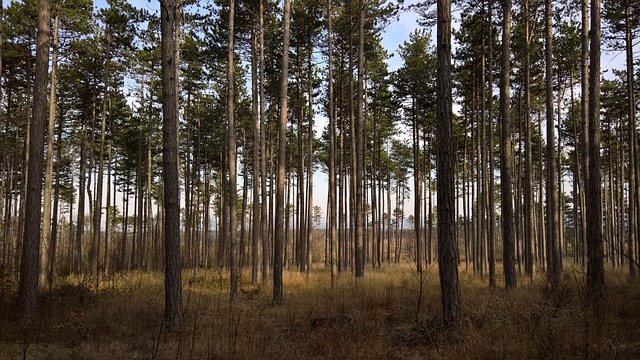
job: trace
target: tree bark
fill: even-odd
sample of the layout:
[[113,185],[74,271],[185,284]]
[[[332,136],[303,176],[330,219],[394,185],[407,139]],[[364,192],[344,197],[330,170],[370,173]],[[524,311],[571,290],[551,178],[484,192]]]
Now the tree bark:
[[287,100],[288,86],[289,45],[291,4],[290,0],[284,0],[283,37],[283,49],[282,68],[280,88],[280,110],[278,128],[278,150],[277,167],[276,190],[276,223],[275,227],[273,263],[274,267],[273,284],[273,301],[276,303],[281,303],[283,299],[282,256],[285,218],[284,215],[285,205],[284,201],[285,195],[284,190],[286,151],[286,134],[287,112],[288,98]]
[[438,233],[438,255],[442,302],[443,320],[445,324],[458,322],[461,318],[461,308],[454,234],[455,229],[454,196],[454,157],[452,140],[452,102],[451,79],[451,0],[438,0],[437,5],[437,138],[437,173]]
[[[589,0],[581,0],[582,29],[581,36],[581,40],[582,44],[581,49],[581,126],[580,143],[581,161],[580,168],[582,181],[580,188],[586,190],[588,181],[589,171],[589,124],[588,120],[589,98],[588,94],[589,90],[589,77],[588,70],[589,48]],[[581,253],[580,257],[583,265],[586,254],[586,236],[587,232],[586,215],[586,191],[581,191],[580,198],[581,219],[580,224],[582,234],[580,248]]]
[[[269,218],[267,214],[267,176],[272,180],[271,171],[267,172],[267,151],[266,144],[267,144],[265,127],[267,127],[267,120],[265,116],[265,111],[264,107],[265,103],[264,68],[265,61],[264,46],[264,5],[263,0],[260,0],[259,9],[259,28],[260,32],[259,59],[259,96],[260,94],[259,112],[261,125],[260,130],[261,164],[260,168],[261,180],[261,197],[262,201],[260,214],[261,224],[260,222],[261,229],[260,233],[261,237],[261,255],[262,261],[261,282],[265,283],[267,279],[269,256],[268,257],[269,231]],[[270,187],[272,194],[274,188]]]
[[515,289],[517,285],[515,269],[515,246],[513,228],[512,180],[513,164],[513,148],[510,119],[510,49],[511,15],[511,0],[504,0],[503,5],[503,13],[502,56],[501,86],[500,97],[500,109],[502,122],[501,151],[501,168],[502,212],[503,258],[505,282],[505,286],[507,290],[511,290]]
[[161,4],[162,70],[163,133],[163,164],[164,202],[165,282],[165,297],[164,320],[170,331],[181,331],[183,327],[181,270],[180,265],[180,213],[178,165],[177,112],[176,82],[175,33],[176,4],[175,0],[164,0]]
[[592,28],[590,34],[590,57],[589,80],[589,177],[587,183],[587,287],[588,299],[596,314],[601,314],[601,310],[604,310],[606,295],[606,288],[604,276],[604,265],[601,196],[600,147],[600,53],[601,46],[600,41],[600,0],[591,0],[591,20]]
[[40,261],[41,210],[42,168],[44,153],[44,131],[47,118],[47,92],[49,63],[50,29],[51,16],[50,11],[50,2],[46,0],[38,0],[38,14],[35,73],[34,96],[30,130],[30,141],[28,149],[29,156],[27,180],[24,224],[30,224],[24,228],[23,237],[22,256],[20,266],[20,278],[18,292],[18,308],[20,315],[29,318],[34,318],[37,308],[37,296]]
[[629,194],[628,198],[629,214],[628,249],[627,253],[629,265],[630,278],[637,278],[637,266],[634,262],[635,248],[637,235],[636,216],[636,198],[638,195],[636,192],[636,180],[635,175],[636,161],[636,107],[634,89],[634,76],[633,49],[631,29],[630,8],[630,0],[625,0],[625,38],[627,79],[627,94],[628,116],[629,150],[629,188]]
[[556,176],[556,161],[555,138],[553,106],[553,73],[552,22],[552,7],[551,0],[545,0],[545,50],[546,68],[545,72],[546,80],[546,123],[547,147],[546,151],[547,163],[546,205],[547,215],[547,253],[549,257],[547,260],[548,267],[547,271],[550,273],[552,289],[556,290],[560,288],[561,284],[560,263],[560,257],[558,249],[559,235],[559,216],[557,207],[558,199]]
[[524,96],[525,100],[524,109],[525,163],[524,202],[524,246],[525,272],[533,281],[535,264],[534,263],[533,243],[534,229],[534,196],[532,158],[531,109],[530,72],[530,24],[529,20],[530,12],[529,0],[525,0],[524,5],[525,38],[524,49],[525,54],[524,73]]
[[[313,167],[313,148],[314,134],[313,127],[314,123],[313,118],[313,79],[312,56],[312,49],[310,49],[308,56],[308,107],[309,128],[308,131],[308,158],[307,175],[308,183],[307,206],[307,222],[306,245],[306,272],[307,276],[311,272],[313,257],[313,230],[314,226],[313,221],[313,176],[314,172]],[[311,38],[309,43],[312,43]]]
[[228,53],[227,74],[227,102],[228,128],[227,132],[228,140],[228,159],[229,184],[227,189],[229,206],[229,235],[228,239],[230,247],[229,257],[230,256],[230,297],[232,301],[238,296],[238,270],[237,247],[237,238],[236,234],[237,226],[237,213],[236,209],[237,205],[236,174],[237,161],[235,111],[234,76],[234,22],[235,0],[230,0],[229,5]]
[[337,280],[337,262],[338,262],[336,237],[337,229],[337,210],[336,203],[337,199],[336,192],[336,146],[335,121],[333,100],[333,31],[332,0],[327,0],[328,43],[328,106],[329,128],[329,139],[330,143],[329,152],[329,192],[328,196],[330,205],[330,225],[329,232],[331,279],[331,287],[335,288]]
[[[253,203],[252,210],[253,214],[252,229],[252,276],[251,280],[253,285],[256,285],[261,277],[261,251],[261,224],[262,222],[260,210],[260,135],[260,126],[258,88],[258,58],[257,40],[258,36],[257,31],[261,31],[254,27],[252,37],[251,67],[252,75],[252,112],[254,122],[253,127],[253,158],[252,167]],[[260,0],[260,8],[262,2]]]
[[364,276],[364,264],[365,260],[364,251],[364,215],[363,190],[364,156],[363,152],[364,102],[364,40],[365,0],[361,0],[358,5],[360,5],[359,14],[360,19],[359,24],[358,73],[358,91],[357,98],[358,114],[355,125],[356,145],[355,184],[355,274],[356,278],[360,278]]
[[51,200],[53,185],[53,151],[56,105],[56,91],[58,47],[59,9],[61,6],[57,5],[56,13],[54,21],[53,40],[53,46],[50,79],[51,83],[49,97],[49,112],[47,136],[47,144],[43,198],[42,247],[41,251],[42,261],[42,267],[41,271],[44,280],[51,284],[52,280],[51,266],[53,249],[52,246],[51,220],[52,216]]
[[[489,128],[488,133],[489,176],[487,177],[488,185],[488,208],[487,212],[488,232],[488,256],[489,278],[490,286],[496,286],[495,251],[495,207],[494,176],[494,157],[493,153],[494,149],[493,108],[493,62],[492,58],[493,52],[493,1],[489,0],[489,20],[488,37],[489,41],[487,63],[488,61],[488,79],[489,95],[487,105],[488,111],[487,120]],[[508,68],[502,71],[508,71]]]

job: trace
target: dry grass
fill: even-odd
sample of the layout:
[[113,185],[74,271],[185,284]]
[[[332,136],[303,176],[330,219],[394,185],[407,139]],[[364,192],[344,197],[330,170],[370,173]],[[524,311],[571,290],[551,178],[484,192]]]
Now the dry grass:
[[91,279],[71,278],[59,279],[52,293],[43,295],[39,317],[28,324],[11,319],[11,306],[5,302],[0,309],[0,358],[59,359],[376,359],[460,358],[481,359],[640,358],[640,283],[628,281],[626,275],[612,270],[608,271],[609,311],[596,321],[584,303],[584,274],[576,270],[567,270],[564,275],[564,288],[561,293],[551,296],[541,275],[534,283],[520,277],[518,289],[508,293],[500,288],[490,289],[483,280],[461,271],[461,287],[464,319],[458,326],[443,328],[439,322],[440,302],[436,268],[431,266],[426,272],[423,306],[416,323],[418,284],[409,266],[393,266],[367,272],[363,280],[356,282],[350,273],[340,276],[338,288],[330,289],[328,272],[321,270],[307,277],[296,272],[285,272],[285,302],[279,305],[272,304],[270,285],[255,288],[249,284],[247,272],[243,273],[240,299],[233,303],[228,300],[228,275],[217,270],[184,273],[185,330],[181,333],[166,333],[162,327],[163,299],[163,274],[134,273],[113,276],[103,280],[97,292]]

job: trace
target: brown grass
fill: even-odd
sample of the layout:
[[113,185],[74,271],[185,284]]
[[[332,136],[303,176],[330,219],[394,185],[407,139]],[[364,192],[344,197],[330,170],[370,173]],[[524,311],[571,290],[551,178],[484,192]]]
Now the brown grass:
[[351,274],[341,274],[337,288],[330,290],[328,272],[322,269],[308,277],[293,271],[285,273],[285,302],[279,305],[272,304],[270,284],[256,288],[249,284],[249,273],[242,273],[240,299],[231,304],[227,298],[228,275],[218,270],[186,271],[184,275],[185,330],[181,333],[167,333],[162,327],[163,301],[163,274],[132,273],[103,278],[99,292],[92,288],[94,281],[75,277],[59,279],[51,294],[43,290],[39,317],[28,323],[12,320],[11,305],[6,302],[0,307],[0,359],[7,359],[221,359],[485,359],[640,358],[640,283],[628,281],[626,274],[608,269],[608,312],[599,319],[593,317],[584,302],[584,273],[575,269],[564,271],[564,289],[558,294],[551,295],[542,273],[533,284],[521,276],[517,290],[508,293],[500,288],[488,288],[486,280],[461,272],[463,321],[455,327],[444,328],[439,321],[440,301],[436,266],[428,268],[425,279],[425,294],[419,320],[415,322],[418,284],[409,266],[392,266],[368,271],[363,280],[356,282]]

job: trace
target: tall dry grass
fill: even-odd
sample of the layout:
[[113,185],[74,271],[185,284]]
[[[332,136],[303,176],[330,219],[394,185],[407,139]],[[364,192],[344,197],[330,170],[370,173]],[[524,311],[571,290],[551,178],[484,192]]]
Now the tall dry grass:
[[463,320],[457,327],[443,328],[439,320],[440,306],[438,272],[435,266],[427,268],[424,283],[424,298],[420,313],[416,314],[419,284],[410,266],[404,265],[366,271],[365,279],[356,282],[350,273],[340,274],[337,288],[329,289],[329,272],[322,270],[307,276],[294,271],[285,272],[285,301],[278,306],[271,302],[271,285],[251,287],[247,271],[241,274],[241,297],[231,304],[228,299],[228,274],[218,270],[186,271],[183,275],[184,290],[185,328],[181,333],[167,333],[162,325],[163,303],[163,278],[161,273],[132,273],[102,278],[97,292],[94,279],[74,277],[58,279],[51,294],[44,290],[40,302],[39,316],[28,323],[12,320],[11,303],[5,300],[0,310],[0,358],[59,359],[423,359],[487,359],[640,358],[640,283],[628,281],[626,274],[608,268],[609,310],[596,320],[584,302],[584,273],[577,269],[565,270],[563,291],[553,295],[542,273],[533,283],[521,276],[516,291],[506,292],[500,288],[487,288],[487,281],[461,271],[461,288]]

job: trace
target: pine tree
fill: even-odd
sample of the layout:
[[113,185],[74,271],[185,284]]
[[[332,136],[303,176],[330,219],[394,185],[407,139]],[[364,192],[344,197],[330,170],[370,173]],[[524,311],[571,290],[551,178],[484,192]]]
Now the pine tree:
[[178,163],[178,138],[177,129],[178,119],[176,89],[175,83],[176,79],[175,36],[175,26],[177,6],[175,0],[164,0],[161,5],[162,66],[163,133],[163,171],[164,195],[165,279],[165,301],[164,320],[171,331],[181,331],[183,327],[182,302],[182,290],[180,260],[180,213]]
[[437,142],[438,149],[437,158],[437,176],[439,180],[437,185],[438,217],[438,256],[443,318],[445,324],[458,322],[461,318],[461,309],[455,241],[455,209],[454,202],[455,198],[454,185],[454,159],[452,139],[452,105],[451,82],[451,4],[449,0],[438,0],[437,5]]

